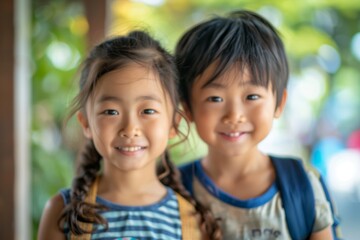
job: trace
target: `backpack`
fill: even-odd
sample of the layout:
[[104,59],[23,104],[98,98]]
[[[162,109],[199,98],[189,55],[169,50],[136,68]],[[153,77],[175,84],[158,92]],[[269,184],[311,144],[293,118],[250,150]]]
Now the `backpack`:
[[[179,211],[181,223],[182,239],[186,240],[190,239],[195,240],[201,240],[201,235],[200,226],[196,218],[195,213],[195,209],[193,205],[192,205],[184,198],[179,194],[175,192],[178,201],[179,207]],[[96,201],[97,189],[99,180],[98,176],[90,189],[88,194],[85,199],[86,202],[91,203],[95,203]],[[91,240],[91,234],[74,235],[71,231],[70,236],[70,240]],[[91,231],[94,225],[90,223],[80,222],[81,228],[88,231]]]
[[[301,160],[289,158],[285,158],[270,156],[276,172],[276,184],[279,190],[281,196],[283,207],[285,211],[287,225],[292,239],[297,240],[308,239],[312,232],[313,225],[315,221],[315,203],[313,190],[309,179]],[[183,184],[188,191],[193,195],[193,178],[197,170],[196,167],[195,162],[190,162],[179,167],[182,177]],[[317,174],[327,199],[329,201],[334,222],[332,228],[333,236],[335,240],[341,240],[340,223],[335,211],[329,192],[320,174]]]

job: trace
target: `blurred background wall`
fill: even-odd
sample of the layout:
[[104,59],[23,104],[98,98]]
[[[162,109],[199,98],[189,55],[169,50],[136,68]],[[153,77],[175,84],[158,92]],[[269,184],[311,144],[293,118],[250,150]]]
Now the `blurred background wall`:
[[[360,134],[360,1],[348,0],[337,1],[333,0],[310,1],[298,0],[260,0],[256,1],[242,0],[111,0],[104,1],[55,0],[34,0],[26,1],[29,5],[30,20],[27,24],[30,34],[28,41],[29,47],[31,88],[26,85],[19,87],[28,89],[30,97],[31,123],[28,143],[31,149],[29,174],[31,180],[30,197],[31,239],[36,239],[39,220],[46,201],[61,188],[70,186],[78,150],[81,145],[82,134],[74,120],[63,126],[63,120],[67,113],[67,108],[77,89],[78,68],[88,49],[106,36],[125,33],[134,28],[145,28],[172,52],[179,36],[192,25],[210,17],[214,14],[222,15],[232,10],[242,8],[253,10],[267,18],[281,33],[290,62],[291,73],[288,88],[289,96],[284,115],[276,121],[270,136],[260,145],[263,151],[275,154],[283,154],[301,157],[308,164],[312,164],[324,175],[333,196],[342,220],[342,228],[345,239],[356,239],[360,232]],[[188,142],[172,149],[173,158],[178,164],[201,156],[207,150],[192,128]],[[89,26],[97,25],[94,32],[89,32]]]

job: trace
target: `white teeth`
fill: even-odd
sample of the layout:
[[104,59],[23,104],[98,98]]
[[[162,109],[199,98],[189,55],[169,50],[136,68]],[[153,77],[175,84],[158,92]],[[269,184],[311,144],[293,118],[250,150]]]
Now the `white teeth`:
[[234,133],[226,133],[226,135],[232,137],[236,137],[240,136],[240,132],[236,132]]
[[138,151],[142,149],[143,148],[139,146],[135,146],[133,147],[119,147],[118,149],[123,151],[132,152]]

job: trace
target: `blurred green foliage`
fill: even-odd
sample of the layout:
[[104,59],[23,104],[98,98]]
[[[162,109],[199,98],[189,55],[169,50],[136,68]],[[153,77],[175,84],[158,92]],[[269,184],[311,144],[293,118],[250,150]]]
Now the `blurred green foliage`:
[[76,90],[74,81],[80,59],[84,55],[86,31],[74,30],[78,21],[78,27],[86,28],[86,24],[81,24],[81,20],[86,23],[83,12],[83,7],[79,2],[67,1],[32,1],[32,31],[31,42],[32,64],[32,118],[31,141],[32,177],[32,207],[33,239],[36,239],[38,226],[42,211],[47,200],[61,189],[70,185],[73,174],[73,165],[75,157],[75,153],[68,143],[64,143],[63,132],[63,120],[66,115],[67,105]]
[[[360,33],[360,1],[346,0],[341,1],[327,0],[318,1],[248,0],[162,0],[145,1],[113,0],[109,6],[111,18],[109,29],[109,35],[124,33],[135,27],[146,28],[172,52],[179,36],[190,26],[215,14],[220,15],[237,8],[247,8],[258,12],[268,18],[279,30],[282,35],[289,57],[293,81],[305,82],[310,92],[317,79],[302,80],[308,69],[315,71],[315,75],[323,79],[324,85],[320,85],[320,91],[318,95],[310,97],[308,106],[312,111],[314,122],[327,114],[334,116],[333,123],[344,138],[352,131],[360,127],[360,101],[359,97],[360,87],[359,50],[360,42],[354,42],[354,36]],[[32,127],[31,131],[32,165],[32,209],[33,239],[36,239],[37,230],[41,213],[46,201],[61,188],[70,186],[77,152],[81,142],[81,133],[72,121],[63,129],[63,121],[66,116],[68,106],[77,89],[76,78],[79,65],[85,55],[86,44],[87,22],[84,16],[84,9],[81,1],[67,1],[63,0],[47,1],[33,0],[32,5],[32,35],[31,39],[32,63]],[[172,150],[173,157],[179,163],[200,156],[207,150],[191,128],[192,133],[187,143],[175,146]],[[325,132],[315,132],[312,137],[305,142],[310,147]],[[326,112],[328,104],[335,107]],[[337,113],[341,107],[342,115]],[[313,126],[317,126],[316,121]]]

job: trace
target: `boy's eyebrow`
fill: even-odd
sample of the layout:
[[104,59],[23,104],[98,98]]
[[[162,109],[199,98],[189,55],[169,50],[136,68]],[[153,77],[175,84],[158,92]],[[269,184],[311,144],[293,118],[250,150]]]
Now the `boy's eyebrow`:
[[[137,101],[142,101],[146,100],[155,101],[161,103],[162,103],[161,99],[157,96],[152,94],[148,95],[145,95],[139,96],[134,100]],[[102,95],[98,101],[99,102],[104,102],[108,101],[117,102],[123,102],[123,99],[116,96],[106,95]]]

